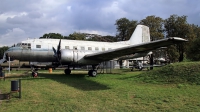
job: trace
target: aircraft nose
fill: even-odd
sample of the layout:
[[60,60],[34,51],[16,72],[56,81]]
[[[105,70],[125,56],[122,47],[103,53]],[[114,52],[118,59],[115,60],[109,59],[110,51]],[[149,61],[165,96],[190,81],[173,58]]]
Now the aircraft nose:
[[9,60],[9,56],[10,58],[12,54],[12,49],[10,47],[8,50],[3,53],[5,54],[4,57],[6,60]]

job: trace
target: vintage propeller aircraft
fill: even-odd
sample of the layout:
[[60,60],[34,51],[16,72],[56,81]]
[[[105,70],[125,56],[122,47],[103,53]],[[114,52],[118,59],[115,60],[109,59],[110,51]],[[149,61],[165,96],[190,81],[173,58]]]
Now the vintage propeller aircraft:
[[167,46],[179,43],[186,42],[187,40],[177,37],[171,37],[159,40],[154,41],[150,41],[150,36],[149,27],[142,25],[137,25],[137,26],[131,37],[128,41],[112,42],[103,42],[91,41],[69,40],[65,39],[61,40],[57,39],[30,39],[23,41],[19,43],[15,46],[8,49],[4,54],[4,56],[0,63],[6,61],[10,56],[10,59],[16,59],[21,61],[40,62],[51,62],[58,65],[69,65],[64,71],[66,75],[71,73],[70,66],[83,65],[92,65],[92,70],[88,70],[88,75],[92,76],[96,76],[97,74],[96,68],[99,63],[123,57],[124,60],[128,54],[128,58],[142,57],[146,55],[153,50],[158,48]]

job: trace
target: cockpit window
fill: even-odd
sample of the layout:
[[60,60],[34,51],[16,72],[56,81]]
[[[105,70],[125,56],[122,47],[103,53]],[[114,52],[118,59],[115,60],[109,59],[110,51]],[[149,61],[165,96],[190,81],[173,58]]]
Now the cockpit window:
[[21,43],[17,43],[16,47],[20,47],[21,45]]
[[31,43],[18,43],[17,42],[16,47],[20,47],[27,48],[31,49]]
[[31,45],[32,44],[28,43],[28,48],[31,49]]

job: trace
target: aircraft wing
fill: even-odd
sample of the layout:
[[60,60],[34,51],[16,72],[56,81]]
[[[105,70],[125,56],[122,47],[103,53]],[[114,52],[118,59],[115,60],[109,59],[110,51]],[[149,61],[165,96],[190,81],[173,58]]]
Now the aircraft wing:
[[132,45],[120,48],[114,49],[109,50],[96,53],[90,54],[85,55],[84,58],[87,59],[91,59],[95,60],[104,61],[112,60],[112,59],[126,55],[131,55],[129,54],[137,53],[141,52],[154,50],[161,47],[165,47],[173,44],[179,44],[177,43],[187,42],[187,40],[177,37],[172,37],[164,39],[163,39],[149,42],[135,45]]

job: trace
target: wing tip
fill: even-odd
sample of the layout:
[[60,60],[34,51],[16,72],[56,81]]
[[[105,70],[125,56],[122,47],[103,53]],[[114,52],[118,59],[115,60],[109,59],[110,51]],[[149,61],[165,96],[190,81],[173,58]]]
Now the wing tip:
[[178,37],[169,37],[170,40],[174,40],[184,42],[188,42],[188,40]]

